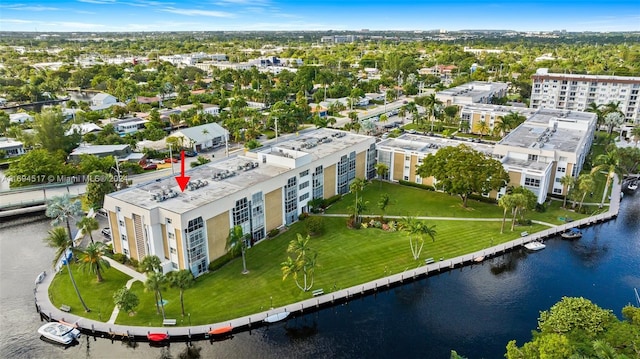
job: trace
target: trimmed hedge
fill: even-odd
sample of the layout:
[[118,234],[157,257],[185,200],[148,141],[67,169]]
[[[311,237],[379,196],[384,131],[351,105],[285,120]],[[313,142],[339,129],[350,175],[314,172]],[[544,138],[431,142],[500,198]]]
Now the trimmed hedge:
[[406,186],[418,188],[431,191],[435,191],[435,189],[433,186],[420,184],[413,182],[401,180],[399,180],[399,184]]

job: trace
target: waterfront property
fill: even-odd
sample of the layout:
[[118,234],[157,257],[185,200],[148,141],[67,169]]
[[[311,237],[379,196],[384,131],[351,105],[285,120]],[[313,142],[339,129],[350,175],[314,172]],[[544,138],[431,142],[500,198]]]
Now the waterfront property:
[[180,269],[189,269],[197,276],[207,271],[209,263],[224,254],[230,228],[240,225],[252,244],[264,239],[268,232],[296,222],[300,214],[309,210],[308,202],[315,198],[327,198],[348,192],[350,182],[355,178],[372,178],[375,174],[375,138],[329,129],[318,129],[243,155],[231,157],[200,166],[187,172],[191,179],[187,190],[181,192],[174,177],[169,177],[140,185],[107,195],[104,204],[108,214],[115,251],[138,261],[149,254],[161,258],[164,272]]
[[[544,203],[548,194],[565,195],[567,190],[559,181],[566,175],[577,177],[590,150],[596,127],[596,115],[592,113],[549,109],[539,109],[532,111],[528,109],[524,112],[529,115],[525,122],[510,132],[496,144],[409,134],[405,134],[397,138],[384,140],[377,144],[378,152],[378,161],[387,165],[390,171],[384,178],[393,181],[403,180],[428,185],[434,185],[434,178],[421,178],[416,172],[416,166],[421,164],[424,157],[445,146],[456,146],[464,144],[476,150],[501,161],[510,178],[509,186],[523,186],[536,194],[538,203]],[[467,114],[469,119],[479,120],[481,114],[495,118],[504,112],[502,106],[486,105],[473,105],[463,107],[463,114]],[[505,193],[506,187],[499,191],[483,194],[487,197],[498,199]]]

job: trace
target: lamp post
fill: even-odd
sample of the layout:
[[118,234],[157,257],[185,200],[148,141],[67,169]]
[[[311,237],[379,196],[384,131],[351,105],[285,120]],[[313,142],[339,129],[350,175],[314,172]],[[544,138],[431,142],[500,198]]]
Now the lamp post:
[[172,144],[169,144],[169,148],[170,154],[169,154],[171,170],[172,171],[172,175],[175,174],[174,169],[173,163],[172,148]]
[[270,308],[273,309],[273,298],[274,297],[270,296],[270,305],[271,303]]

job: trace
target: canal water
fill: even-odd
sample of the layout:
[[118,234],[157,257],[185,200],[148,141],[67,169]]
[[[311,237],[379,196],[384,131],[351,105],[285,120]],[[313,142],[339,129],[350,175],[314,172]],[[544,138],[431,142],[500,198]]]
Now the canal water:
[[41,324],[33,303],[33,281],[39,272],[50,269],[53,251],[41,243],[49,227],[48,219],[36,218],[0,223],[0,358],[253,358],[363,358],[386,357],[419,358],[448,358],[452,349],[469,358],[502,358],[508,341],[515,338],[520,344],[531,339],[531,330],[535,328],[539,311],[547,309],[564,296],[583,296],[603,307],[611,309],[619,316],[622,307],[628,303],[636,304],[633,288],[640,288],[640,194],[626,196],[622,201],[620,215],[615,220],[583,230],[583,238],[574,242],[557,239],[546,240],[547,248],[535,253],[515,251],[474,266],[458,269],[314,313],[292,318],[285,322],[237,334],[231,339],[219,342],[194,342],[190,348],[184,343],[173,343],[170,347],[154,348],[147,343],[128,344],[83,336],[78,345],[66,348],[42,341],[35,331]]

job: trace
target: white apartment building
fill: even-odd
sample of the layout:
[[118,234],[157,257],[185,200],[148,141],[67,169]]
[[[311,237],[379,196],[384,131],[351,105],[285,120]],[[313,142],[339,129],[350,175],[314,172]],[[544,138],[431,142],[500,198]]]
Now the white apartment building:
[[636,124],[640,123],[640,77],[634,77],[599,75],[567,74],[551,73],[545,68],[540,68],[532,77],[533,81],[530,108],[550,108],[583,111],[587,109],[590,103],[602,105],[612,102],[620,102],[619,109],[625,116],[627,121]]
[[501,82],[493,82],[473,81],[468,83],[452,88],[441,91],[436,93],[436,98],[442,102],[444,106],[457,105],[462,105],[476,103],[490,103],[493,97],[503,97],[507,95],[508,84]]
[[264,239],[269,231],[296,222],[300,214],[309,210],[308,202],[315,198],[326,198],[349,192],[349,183],[355,178],[372,178],[375,174],[375,138],[331,129],[317,129],[287,138],[270,146],[212,162],[187,171],[191,181],[182,193],[172,175],[106,195],[104,207],[107,211],[113,240],[114,251],[139,260],[148,255],[156,255],[161,259],[164,272],[180,269],[190,269],[196,276],[206,272],[210,262],[225,254],[229,230],[235,226],[241,226],[244,233],[249,234],[253,243]]

